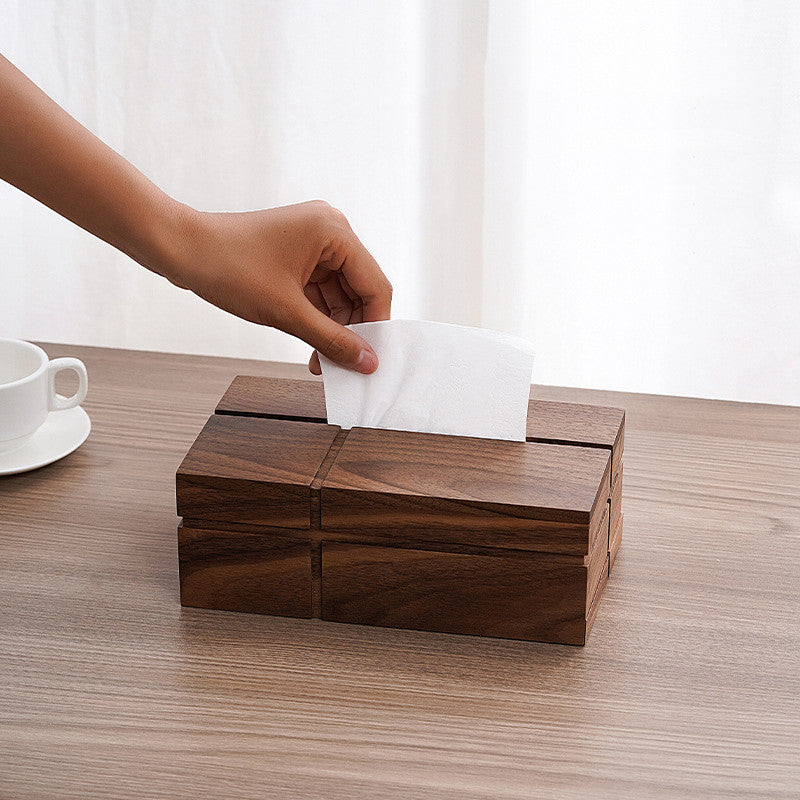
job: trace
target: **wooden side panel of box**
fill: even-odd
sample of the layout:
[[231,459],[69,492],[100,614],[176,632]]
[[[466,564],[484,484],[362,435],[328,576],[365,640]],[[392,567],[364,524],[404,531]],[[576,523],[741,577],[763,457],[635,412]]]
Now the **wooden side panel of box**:
[[578,645],[585,644],[592,600],[601,592],[608,566],[605,543],[599,540],[592,563],[575,557],[538,554],[491,556],[328,542],[322,542],[322,618],[328,621]]
[[611,525],[612,531],[616,526],[616,524],[622,514],[622,483],[624,470],[622,465],[618,472],[611,490],[611,495],[610,499],[611,507]]
[[610,458],[607,450],[522,442],[505,442],[387,430],[353,428],[348,434],[321,486],[321,528],[336,540],[335,530],[402,528],[418,537],[479,545],[587,556],[600,532],[608,542],[607,526],[600,525],[610,494]]
[[609,542],[608,546],[609,554],[609,569],[611,569],[621,544],[622,532],[622,487],[624,467],[620,465],[613,485],[611,491],[611,496],[609,502],[610,513],[609,518]]
[[604,589],[605,589],[610,571],[610,566],[609,559],[606,558],[596,587],[594,596],[591,602],[587,613],[585,638],[588,639],[590,633],[593,627]]
[[625,427],[625,416],[623,412],[623,416],[618,435],[612,449],[612,466],[611,479],[613,484],[622,471],[624,451]]
[[311,548],[309,542],[296,538],[265,536],[263,532],[223,531],[180,525],[178,532],[181,605],[222,610],[307,618],[312,616],[312,591]]
[[621,514],[618,519],[616,525],[611,534],[611,539],[609,547],[609,569],[613,568],[616,559],[622,542],[622,534],[624,518],[624,514]]

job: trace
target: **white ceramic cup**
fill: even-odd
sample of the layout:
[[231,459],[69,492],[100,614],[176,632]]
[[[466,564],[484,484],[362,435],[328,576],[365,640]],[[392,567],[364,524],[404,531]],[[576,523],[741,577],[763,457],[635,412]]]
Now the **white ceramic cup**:
[[[49,412],[72,408],[82,403],[86,396],[88,387],[88,375],[84,364],[76,358],[59,358],[50,360],[44,350],[33,344],[21,340],[0,338],[0,453],[11,451],[26,443],[47,418]],[[55,394],[55,376],[63,369],[71,369],[77,373],[79,381],[78,389],[72,397],[64,398]]]

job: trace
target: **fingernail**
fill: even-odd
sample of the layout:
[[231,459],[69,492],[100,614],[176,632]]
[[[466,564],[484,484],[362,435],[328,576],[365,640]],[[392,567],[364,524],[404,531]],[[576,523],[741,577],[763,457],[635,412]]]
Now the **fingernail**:
[[356,364],[356,370],[365,374],[369,374],[375,371],[378,365],[377,358],[374,353],[365,349],[360,352],[358,360]]

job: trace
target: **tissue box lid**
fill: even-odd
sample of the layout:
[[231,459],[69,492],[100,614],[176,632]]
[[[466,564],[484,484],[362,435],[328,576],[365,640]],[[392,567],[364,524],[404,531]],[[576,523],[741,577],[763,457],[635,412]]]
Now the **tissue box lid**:
[[325,424],[234,416],[212,415],[200,433],[178,469],[176,477],[177,514],[188,519],[208,522],[234,522],[289,528],[309,528],[311,524],[311,485],[329,453],[339,428]]
[[[622,451],[625,411],[619,408],[530,399],[528,409],[526,436],[527,440],[613,449],[613,472],[616,473]],[[327,422],[323,385],[321,381],[267,378],[252,376],[236,376],[217,406],[216,413],[322,422]]]
[[610,456],[608,450],[526,442],[513,442],[376,429],[354,428],[347,433],[321,485],[321,528],[335,537],[335,531],[378,531],[385,537],[396,531],[398,540],[456,541],[464,545],[588,555],[597,536],[607,531],[607,502],[610,490]]

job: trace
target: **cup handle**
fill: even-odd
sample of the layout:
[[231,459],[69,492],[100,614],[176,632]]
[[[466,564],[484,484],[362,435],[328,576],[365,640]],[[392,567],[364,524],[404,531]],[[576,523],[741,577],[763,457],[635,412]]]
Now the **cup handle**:
[[[79,359],[67,357],[54,359],[49,362],[47,371],[49,411],[66,410],[77,406],[84,401],[88,388],[88,374],[85,366]],[[78,389],[74,395],[68,398],[61,397],[55,393],[55,376],[64,369],[72,369],[77,373],[79,381]]]

